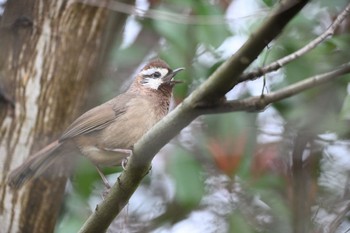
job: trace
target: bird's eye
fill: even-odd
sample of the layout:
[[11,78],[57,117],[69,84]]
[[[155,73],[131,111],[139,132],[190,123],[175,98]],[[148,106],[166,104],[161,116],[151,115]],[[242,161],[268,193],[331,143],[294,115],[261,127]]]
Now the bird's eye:
[[152,75],[156,78],[158,78],[162,75],[161,74],[160,72],[156,72]]

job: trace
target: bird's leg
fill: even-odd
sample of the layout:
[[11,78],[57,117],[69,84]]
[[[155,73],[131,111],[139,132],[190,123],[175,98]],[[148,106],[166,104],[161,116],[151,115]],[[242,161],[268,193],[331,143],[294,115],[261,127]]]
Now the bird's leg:
[[115,148],[117,149],[111,148],[103,148],[103,150],[107,151],[120,153],[124,154],[128,154],[128,156],[131,156],[132,154],[132,150],[130,149],[121,149]]
[[[131,149],[119,149],[103,148],[102,150],[106,153],[102,153],[110,158],[107,159],[111,162],[115,162],[119,160],[119,161],[121,161],[116,163],[120,163],[123,169],[126,170],[125,167],[127,163],[128,159],[128,157],[132,155],[133,153]],[[103,200],[108,193],[111,187],[108,181],[100,169],[98,165],[95,165],[96,168],[103,181],[104,184],[107,190],[103,192],[102,196]]]
[[97,171],[101,177],[103,182],[107,189],[108,191],[111,187],[107,179],[100,169],[98,165],[95,165]]

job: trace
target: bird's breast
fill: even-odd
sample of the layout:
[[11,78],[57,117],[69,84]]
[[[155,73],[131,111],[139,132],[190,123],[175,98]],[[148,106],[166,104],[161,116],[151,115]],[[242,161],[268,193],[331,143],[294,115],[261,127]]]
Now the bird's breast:
[[126,149],[132,146],[154,125],[162,118],[166,115],[167,111],[168,111],[167,106],[160,106],[158,102],[156,105],[152,99],[142,98],[136,98],[129,101],[126,111],[115,119],[111,124],[101,131],[99,138],[99,145],[108,147],[109,148],[115,148]]

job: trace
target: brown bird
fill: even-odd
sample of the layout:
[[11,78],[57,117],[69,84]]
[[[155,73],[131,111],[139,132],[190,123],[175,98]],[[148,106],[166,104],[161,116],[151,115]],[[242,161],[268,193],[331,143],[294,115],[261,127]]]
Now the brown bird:
[[104,103],[88,111],[75,120],[64,132],[61,137],[32,156],[20,166],[10,173],[8,179],[8,184],[14,188],[18,188],[31,178],[41,175],[55,160],[60,153],[57,153],[64,144],[71,143],[77,146],[82,154],[91,160],[96,167],[106,185],[110,186],[99,169],[98,165],[108,166],[121,165],[126,158],[132,154],[132,146],[154,125],[168,113],[172,92],[174,85],[180,82],[173,79],[176,74],[185,68],[180,68],[173,70],[162,60],[157,59],[149,62],[137,75],[135,79],[127,91]]

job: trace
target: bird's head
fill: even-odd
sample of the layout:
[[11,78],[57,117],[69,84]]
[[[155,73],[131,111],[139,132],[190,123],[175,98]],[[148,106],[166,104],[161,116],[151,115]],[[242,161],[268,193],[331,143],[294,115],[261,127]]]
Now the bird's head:
[[179,72],[185,69],[183,68],[178,68],[173,70],[169,67],[167,63],[159,59],[158,59],[150,61],[148,64],[147,63],[144,67],[139,73],[137,78],[136,81],[141,87],[144,87],[151,90],[158,90],[162,88],[163,87],[168,89],[169,87],[172,88],[175,84],[180,83],[182,82],[180,81],[174,80],[175,75]]

